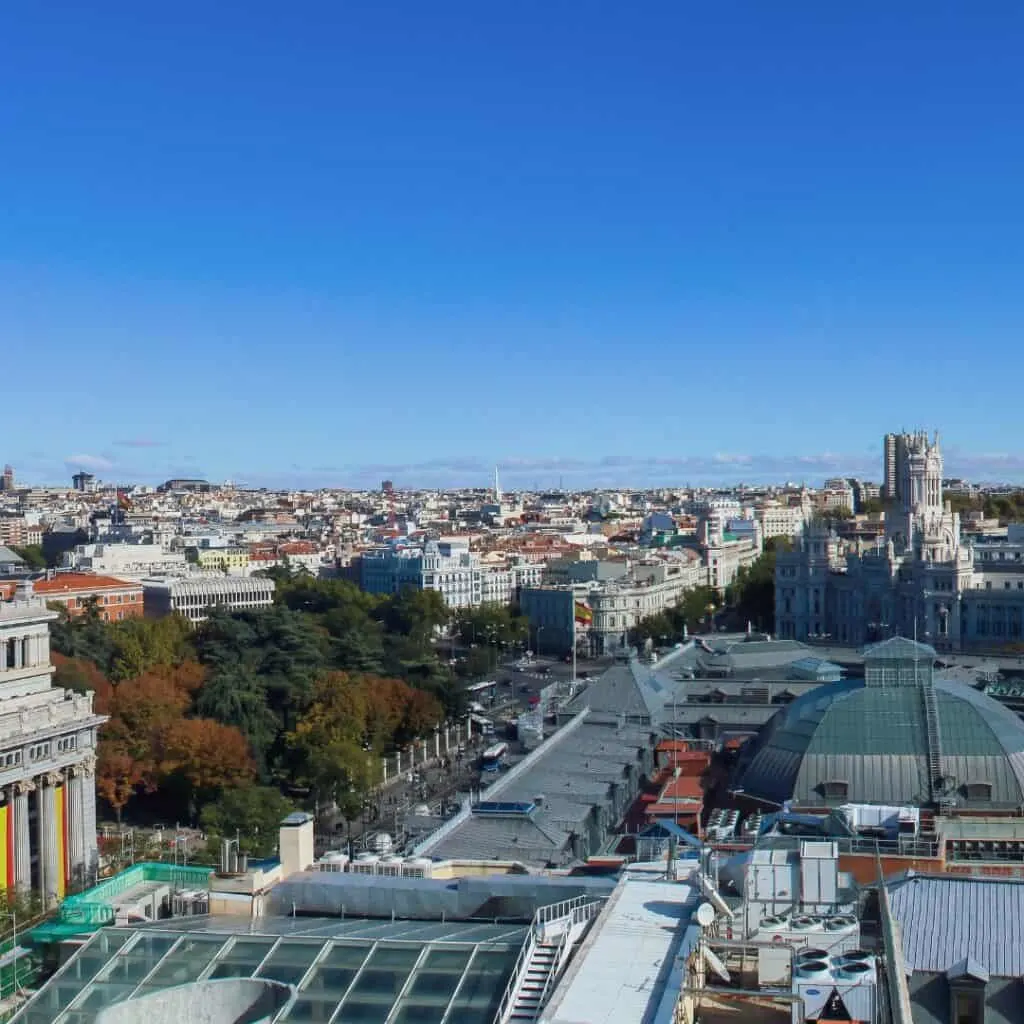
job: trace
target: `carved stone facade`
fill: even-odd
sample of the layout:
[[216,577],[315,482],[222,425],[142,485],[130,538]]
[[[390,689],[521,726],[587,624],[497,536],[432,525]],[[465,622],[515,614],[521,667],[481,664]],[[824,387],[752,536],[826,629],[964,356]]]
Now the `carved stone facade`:
[[780,639],[806,640],[827,637],[840,644],[860,645],[894,636],[918,637],[941,651],[965,651],[1024,642],[1024,535],[1011,527],[1007,539],[969,540],[962,536],[959,517],[942,500],[943,461],[937,435],[908,434],[886,440],[886,476],[893,494],[886,509],[886,534],[876,544],[844,543],[824,524],[811,524],[796,551],[779,554],[776,569],[776,633]]
[[92,693],[81,694],[53,687],[49,648],[49,627],[55,616],[27,582],[20,584],[12,602],[0,603],[0,888],[37,891],[49,905],[62,899],[70,890],[94,879],[98,866],[94,774],[98,727],[106,720],[92,710]]

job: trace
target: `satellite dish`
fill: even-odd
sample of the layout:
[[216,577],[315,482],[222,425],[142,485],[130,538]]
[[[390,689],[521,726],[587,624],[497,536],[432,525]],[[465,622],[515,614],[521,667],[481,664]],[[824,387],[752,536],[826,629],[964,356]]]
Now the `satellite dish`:
[[698,924],[705,928],[711,925],[717,916],[714,908],[710,903],[704,902],[699,905],[695,914]]
[[732,980],[729,972],[721,960],[711,949],[704,945],[702,948],[702,953],[706,964],[720,979],[728,983]]

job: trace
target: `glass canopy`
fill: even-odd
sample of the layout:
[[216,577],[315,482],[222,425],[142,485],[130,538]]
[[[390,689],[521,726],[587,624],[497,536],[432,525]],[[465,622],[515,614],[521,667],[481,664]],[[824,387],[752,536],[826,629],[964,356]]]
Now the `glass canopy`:
[[263,934],[215,932],[201,919],[189,918],[137,929],[112,927],[96,932],[13,1019],[18,1024],[90,1024],[103,1007],[130,997],[193,981],[242,977],[268,978],[296,986],[297,998],[278,1020],[344,1024],[492,1024],[526,934],[525,926],[458,922],[393,922],[310,919],[272,919],[261,923]]

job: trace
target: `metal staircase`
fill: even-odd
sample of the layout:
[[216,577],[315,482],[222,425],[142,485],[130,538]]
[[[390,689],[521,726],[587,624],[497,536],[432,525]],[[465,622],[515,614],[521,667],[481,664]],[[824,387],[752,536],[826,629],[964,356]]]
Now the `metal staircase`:
[[530,1024],[537,1021],[554,987],[565,968],[573,951],[604,904],[604,900],[587,897],[577,898],[538,908],[495,1017],[495,1024]]
[[535,944],[525,964],[523,973],[506,1020],[510,1022],[533,1022],[537,1020],[555,975],[559,952],[560,942],[542,942]]
[[921,687],[927,738],[927,757],[929,776],[929,791],[933,800],[940,805],[947,801],[940,723],[935,689],[929,673],[927,678],[921,683]]

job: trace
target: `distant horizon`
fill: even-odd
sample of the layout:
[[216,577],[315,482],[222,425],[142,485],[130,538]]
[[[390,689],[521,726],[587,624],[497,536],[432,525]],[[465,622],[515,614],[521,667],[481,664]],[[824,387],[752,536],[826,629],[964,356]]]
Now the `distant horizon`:
[[[702,487],[721,488],[802,485],[818,488],[830,477],[847,477],[880,484],[883,476],[880,436],[876,455],[828,453],[800,456],[725,454],[668,458],[612,456],[593,462],[575,459],[516,459],[497,463],[502,491],[565,491]],[[220,486],[229,483],[240,489],[297,490],[333,489],[358,491],[379,490],[383,480],[391,480],[396,490],[493,489],[495,464],[479,458],[436,459],[420,464],[370,464],[330,467],[304,467],[297,464],[278,472],[221,475],[205,472],[200,464],[152,466],[122,465],[107,456],[73,456],[60,461],[61,470],[30,464],[24,471],[11,460],[17,486],[70,488],[73,473],[90,472],[106,487],[157,486],[171,479],[201,479]],[[944,479],[960,479],[978,486],[1024,486],[1024,454],[992,453],[975,455],[944,449]]]

